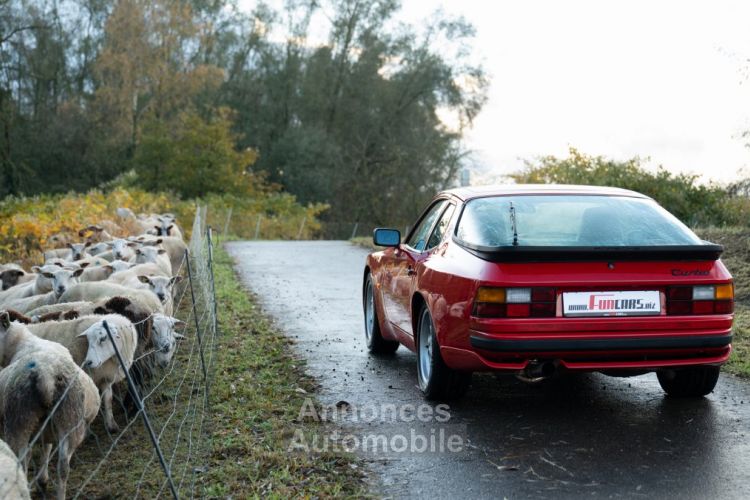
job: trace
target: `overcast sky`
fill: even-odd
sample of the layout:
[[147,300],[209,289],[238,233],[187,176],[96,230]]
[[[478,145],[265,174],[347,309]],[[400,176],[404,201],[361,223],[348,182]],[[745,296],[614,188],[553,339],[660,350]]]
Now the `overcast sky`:
[[460,0],[403,0],[402,20],[418,24],[428,12],[441,7],[446,13],[464,16],[477,27],[475,47],[492,79],[488,103],[467,137],[467,145],[476,151],[476,160],[497,175],[519,169],[523,159],[546,154],[565,155],[570,144],[585,152],[623,159],[639,155],[671,170],[701,173],[708,179],[727,181],[737,178],[743,166],[750,177],[750,149],[744,146],[742,132],[750,129],[750,24],[750,1],[691,1],[679,0],[639,1],[528,0],[524,1]]

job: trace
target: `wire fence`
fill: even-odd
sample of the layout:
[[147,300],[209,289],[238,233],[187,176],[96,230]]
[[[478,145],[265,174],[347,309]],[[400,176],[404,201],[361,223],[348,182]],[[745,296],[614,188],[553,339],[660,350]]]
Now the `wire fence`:
[[391,227],[400,230],[404,237],[410,230],[409,224],[393,222],[386,224],[367,221],[322,221],[310,219],[304,216],[269,216],[261,214],[254,214],[250,217],[238,216],[231,206],[222,210],[217,210],[213,212],[211,220],[217,227],[222,228],[221,235],[229,235],[248,240],[309,240],[316,239],[339,240],[347,240],[362,237],[371,237],[375,228],[380,227]]
[[[137,316],[137,296],[116,303],[110,301],[93,316],[77,318],[77,333],[85,327],[86,338],[65,336],[51,323],[3,327],[6,335],[18,335],[18,354],[0,373],[0,431],[11,449],[0,443],[0,498],[24,498],[27,485],[34,497],[55,491],[58,497],[81,498],[188,498],[204,496],[200,477],[209,470],[211,448],[207,433],[210,420],[210,394],[218,331],[216,293],[213,270],[213,231],[206,223],[207,207],[197,207],[188,249],[175,275],[185,277],[173,290],[172,316],[160,313]],[[69,348],[72,361],[57,350],[40,347],[20,333],[23,328],[43,338],[53,339]]]

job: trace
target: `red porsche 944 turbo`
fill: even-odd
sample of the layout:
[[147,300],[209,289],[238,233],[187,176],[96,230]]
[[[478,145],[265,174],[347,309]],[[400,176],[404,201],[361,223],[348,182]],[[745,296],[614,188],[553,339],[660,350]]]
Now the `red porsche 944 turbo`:
[[628,190],[586,186],[514,185],[449,190],[436,196],[402,242],[398,229],[375,229],[374,244],[388,248],[368,255],[363,286],[366,340],[371,353],[392,353],[402,344],[417,353],[419,386],[427,398],[460,397],[468,388],[472,372],[490,370],[514,373],[526,380],[538,380],[563,372],[595,371],[619,377],[655,371],[663,390],[674,396],[703,396],[712,391],[731,350],[734,294],[731,276],[719,258],[723,247],[704,241],[649,197]]

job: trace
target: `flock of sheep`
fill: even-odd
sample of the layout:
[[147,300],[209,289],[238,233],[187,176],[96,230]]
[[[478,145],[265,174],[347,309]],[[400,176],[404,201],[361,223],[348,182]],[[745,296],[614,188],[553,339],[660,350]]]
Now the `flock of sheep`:
[[104,221],[81,230],[78,235],[82,242],[67,241],[64,233],[51,239],[62,247],[44,252],[45,264],[25,270],[16,264],[0,265],[0,424],[0,496],[29,498],[26,476],[32,447],[38,443],[42,458],[36,476],[43,487],[48,481],[48,466],[53,446],[57,448],[57,498],[64,498],[71,456],[84,440],[89,425],[101,411],[107,430],[114,433],[119,429],[112,412],[113,385],[126,379],[109,334],[134,380],[141,384],[159,367],[165,367],[171,360],[181,335],[175,331],[185,323],[173,317],[174,302],[188,249],[173,214],[134,215],[129,209],[118,209],[119,223]]

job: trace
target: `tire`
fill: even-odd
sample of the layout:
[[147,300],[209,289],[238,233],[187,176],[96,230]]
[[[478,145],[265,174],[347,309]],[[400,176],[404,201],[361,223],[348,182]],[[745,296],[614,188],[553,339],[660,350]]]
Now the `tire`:
[[716,385],[719,377],[720,370],[720,366],[699,366],[673,370],[666,370],[657,372],[657,378],[662,388],[669,396],[680,397],[702,397],[712,392]]
[[366,344],[369,352],[373,354],[391,354],[395,353],[399,346],[399,342],[390,340],[383,338],[377,313],[377,308],[375,304],[375,295],[371,275],[368,273],[365,283],[363,302],[364,308],[364,323]]
[[471,380],[471,373],[453,370],[446,365],[441,355],[431,315],[427,307],[423,306],[421,310],[417,327],[418,336],[416,340],[418,383],[426,399],[431,400],[437,400],[444,399],[448,400],[461,398],[468,390]]

